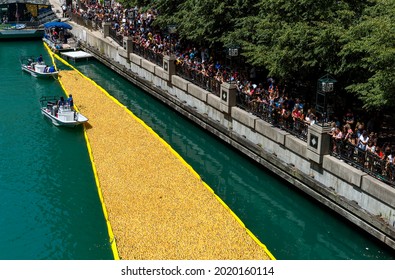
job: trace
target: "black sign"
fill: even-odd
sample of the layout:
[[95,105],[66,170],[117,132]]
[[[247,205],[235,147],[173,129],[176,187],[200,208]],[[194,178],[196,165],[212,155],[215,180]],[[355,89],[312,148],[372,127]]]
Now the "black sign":
[[227,92],[223,90],[222,93],[222,100],[226,102],[227,102]]
[[309,143],[311,147],[315,148],[316,150],[318,146],[318,137],[315,135],[311,134],[310,139],[310,143]]

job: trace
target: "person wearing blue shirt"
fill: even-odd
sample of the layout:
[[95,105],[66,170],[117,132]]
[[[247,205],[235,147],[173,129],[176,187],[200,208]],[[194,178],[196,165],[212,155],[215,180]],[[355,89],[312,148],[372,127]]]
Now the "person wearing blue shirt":
[[40,55],[37,59],[37,61],[39,64],[43,63],[43,58],[41,54]]
[[221,68],[221,65],[218,60],[215,64],[215,69],[218,70]]
[[69,96],[67,100],[67,102],[72,110],[73,110],[73,101],[72,94],[69,94]]

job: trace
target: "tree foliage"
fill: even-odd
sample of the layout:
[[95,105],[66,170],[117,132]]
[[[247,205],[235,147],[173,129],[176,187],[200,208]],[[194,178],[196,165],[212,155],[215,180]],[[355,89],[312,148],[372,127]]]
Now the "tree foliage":
[[256,6],[258,13],[254,15],[248,15],[243,18],[238,19],[236,30],[228,35],[228,40],[237,40],[243,47],[243,53],[251,64],[264,66],[268,69],[270,74],[282,78],[296,78],[300,80],[312,79],[316,80],[318,75],[329,72],[334,73],[339,63],[338,53],[341,47],[340,40],[344,31],[351,23],[353,18],[357,17],[358,8],[352,7],[344,1],[312,0],[295,1],[279,0],[262,0]]
[[180,37],[198,43],[208,45],[213,45],[223,41],[224,35],[231,31],[235,27],[234,20],[244,14],[249,12],[251,7],[250,2],[254,3],[257,1],[246,0],[248,1],[238,0],[190,0],[178,1],[161,0],[157,1],[160,12],[157,23],[164,27],[169,24],[176,24],[178,32]]
[[363,103],[365,108],[371,110],[387,107],[395,108],[395,5],[395,1],[381,0],[376,0],[372,5],[367,7],[364,11],[358,22],[354,25],[344,34],[342,48],[340,55],[342,58],[342,64],[338,72],[341,75],[348,75],[350,80],[347,89],[359,96]]

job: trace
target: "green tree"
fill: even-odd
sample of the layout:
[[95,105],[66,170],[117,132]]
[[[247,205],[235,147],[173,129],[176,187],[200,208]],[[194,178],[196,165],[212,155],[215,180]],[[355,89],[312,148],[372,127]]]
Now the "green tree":
[[342,58],[342,64],[338,74],[346,75],[349,79],[349,84],[346,89],[357,95],[363,102],[363,108],[370,110],[374,110],[386,108],[395,108],[395,6],[395,2],[390,0],[375,0],[365,9],[358,23],[352,26],[343,36],[343,46],[340,54]]
[[256,1],[250,0],[246,1],[240,0],[190,0],[178,1],[160,0],[156,2],[161,14],[157,19],[157,22],[162,28],[169,24],[173,24],[177,25],[177,30],[180,37],[199,44],[212,45],[220,43],[224,40],[226,34],[235,27],[234,23],[237,18],[246,13],[249,13]]
[[258,13],[237,19],[237,29],[227,36],[227,41],[236,41],[243,47],[243,53],[251,64],[266,67],[271,75],[284,79],[295,78],[302,80],[316,79],[318,75],[327,72],[334,73],[338,67],[339,59],[337,55],[341,48],[340,40],[344,30],[350,26],[360,11],[360,5],[354,5],[356,1],[348,1],[308,0],[298,1],[276,0],[262,0],[255,6]]
[[147,0],[116,0],[125,7],[134,7],[136,6],[140,8],[141,7],[152,7],[155,1]]

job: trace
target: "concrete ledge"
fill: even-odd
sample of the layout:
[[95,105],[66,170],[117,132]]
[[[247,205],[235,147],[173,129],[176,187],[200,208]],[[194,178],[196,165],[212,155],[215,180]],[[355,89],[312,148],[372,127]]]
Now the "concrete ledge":
[[323,160],[323,155],[320,155],[313,151],[309,149],[308,150],[307,148],[306,153],[307,158],[316,163],[320,165],[322,164]]
[[362,177],[367,174],[363,172],[336,158],[332,156],[327,155],[323,157],[323,168],[327,170],[329,172],[337,176],[341,179],[348,183],[355,185],[357,187],[361,187],[362,179]]
[[391,247],[394,248],[395,248],[395,242],[394,240],[389,238],[386,236],[384,241],[385,243],[386,244]]
[[213,94],[208,94],[207,97],[207,101],[208,105],[209,105],[214,108],[218,109],[219,107],[219,105],[221,101],[220,97],[217,96]]
[[200,87],[194,84],[190,83],[189,85],[188,83],[187,90],[188,88],[187,92],[198,99],[204,102],[207,102],[207,96],[209,92],[208,92]]
[[394,187],[392,187],[368,175],[362,177],[362,180],[361,189],[372,196],[377,198],[378,199],[391,206],[391,207],[395,207],[395,191]]
[[262,135],[271,140],[282,145],[285,145],[285,137],[290,134],[278,128],[274,127],[269,123],[268,123],[261,119],[257,119],[255,122],[255,130]]
[[149,72],[153,73],[154,75],[155,69],[156,64],[155,66],[155,64],[145,59],[141,59],[141,67]]
[[173,86],[175,86],[180,89],[184,91],[187,91],[188,86],[189,82],[178,76],[174,75],[172,77],[172,82]]
[[226,114],[231,114],[231,109],[232,107],[222,101],[221,101],[219,105],[219,107],[220,111]]
[[285,146],[291,151],[296,154],[305,158],[307,158],[306,152],[307,150],[307,145],[305,141],[301,140],[290,134],[286,135],[285,136]]
[[129,56],[130,61],[140,67],[141,67],[141,59],[142,61],[141,57],[133,53],[132,52]]
[[118,49],[118,54],[122,57],[127,59],[128,58],[128,54],[126,50],[124,48],[120,47],[116,48]]
[[162,79],[166,79],[166,75],[167,76],[169,75],[165,72],[167,71],[164,71],[162,67],[156,66],[155,67],[154,74]]
[[255,121],[259,119],[259,118],[255,116],[244,110],[237,107],[232,107],[231,114],[234,119],[235,120],[245,125],[251,129],[255,130]]

